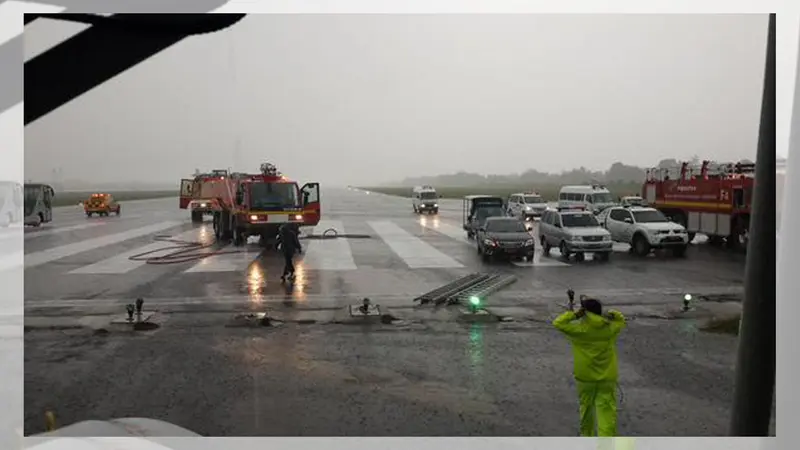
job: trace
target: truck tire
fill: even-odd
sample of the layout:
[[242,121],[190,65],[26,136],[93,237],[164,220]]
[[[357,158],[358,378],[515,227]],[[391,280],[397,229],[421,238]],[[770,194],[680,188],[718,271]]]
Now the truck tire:
[[565,242],[563,241],[562,241],[559,246],[559,250],[563,258],[568,260],[570,255]]
[[233,238],[233,242],[234,246],[241,246],[244,244],[245,240],[243,232],[241,228],[239,227],[234,223],[232,229]]
[[642,257],[647,256],[650,252],[651,248],[649,243],[645,237],[640,234],[636,234],[633,239],[632,246],[636,255]]
[[202,223],[203,221],[203,215],[201,212],[197,212],[193,211],[192,213],[191,211],[191,221],[194,223]]

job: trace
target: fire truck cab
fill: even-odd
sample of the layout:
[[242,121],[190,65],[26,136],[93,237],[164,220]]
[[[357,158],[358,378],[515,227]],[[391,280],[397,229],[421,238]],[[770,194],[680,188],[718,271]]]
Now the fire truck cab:
[[228,170],[220,169],[215,169],[210,172],[197,175],[191,179],[182,179],[181,184],[179,204],[180,209],[190,209],[192,222],[199,223],[203,221],[204,216],[209,215],[213,215],[214,209],[214,185],[217,183],[224,183],[224,180],[230,176]]
[[264,245],[276,239],[279,227],[286,223],[295,223],[301,226],[314,226],[319,223],[321,216],[320,194],[319,183],[307,183],[302,186],[278,172],[275,166],[269,163],[264,163],[259,174],[231,173],[222,183],[216,183],[211,191],[212,199],[214,233],[218,240],[232,239],[235,246],[243,245],[249,236],[260,236]]
[[684,226],[689,233],[689,241],[692,241],[697,232],[707,235],[711,244],[726,242],[731,248],[746,248],[748,236],[755,167],[754,163],[746,162],[714,164],[710,161],[703,161],[699,168],[693,167],[686,161],[678,168],[654,168],[647,170],[647,177],[643,187],[642,196],[651,206],[659,210],[673,221]]

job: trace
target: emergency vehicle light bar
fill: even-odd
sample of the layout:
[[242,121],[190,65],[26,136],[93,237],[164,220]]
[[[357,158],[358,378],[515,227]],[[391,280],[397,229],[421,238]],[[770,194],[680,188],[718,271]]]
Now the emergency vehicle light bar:
[[262,163],[260,167],[260,170],[263,175],[268,176],[278,176],[279,174],[277,169],[276,166],[270,163]]

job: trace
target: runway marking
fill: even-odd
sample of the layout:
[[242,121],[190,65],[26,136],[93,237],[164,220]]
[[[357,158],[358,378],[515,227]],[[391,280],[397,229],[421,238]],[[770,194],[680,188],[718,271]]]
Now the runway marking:
[[[358,270],[352,254],[349,244],[346,239],[331,239],[329,240],[304,240],[303,243],[306,243],[302,260],[303,266],[308,270],[322,270],[335,271]],[[321,220],[319,224],[313,228],[312,234],[320,235],[327,229],[332,228],[336,229],[339,234],[345,234],[343,221]]]
[[181,222],[173,221],[167,221],[118,233],[52,248],[51,249],[30,253],[25,255],[25,268],[29,268],[38,266],[84,252],[115,244],[139,237],[159,232],[163,230],[181,225]]
[[411,268],[459,268],[464,267],[461,263],[457,261],[416,237],[407,232],[392,222],[388,221],[371,221],[367,223],[405,263]]
[[[391,294],[358,292],[347,295],[325,294],[304,294],[302,298],[289,299],[283,294],[265,295],[256,300],[251,295],[145,298],[146,304],[162,306],[203,305],[252,305],[254,301],[270,304],[281,304],[287,301],[294,301],[296,306],[309,309],[339,306],[349,304],[358,304],[361,298],[366,297],[373,299],[375,303],[383,306],[414,307],[410,300],[422,292],[403,292]],[[735,295],[743,293],[743,286],[691,286],[678,288],[631,288],[611,289],[603,287],[593,288],[576,288],[579,294],[584,293],[603,299],[606,304],[611,305],[620,304],[627,305],[631,304],[629,298],[656,299],[652,301],[645,301],[640,305],[665,304],[663,297],[676,296],[675,305],[679,305],[679,298],[687,292],[696,295]],[[25,300],[25,311],[40,309],[65,308],[108,308],[118,312],[119,306],[130,303],[130,298],[92,298],[81,299]],[[544,289],[535,291],[525,290],[504,291],[492,296],[492,302],[498,306],[507,302],[511,305],[547,305],[559,300],[567,301],[565,291],[560,289]]]
[[105,221],[100,223],[89,223],[81,224],[67,227],[59,228],[47,228],[40,231],[34,231],[32,230],[25,233],[25,240],[30,239],[42,236],[57,234],[89,228],[104,225],[107,223]]
[[[69,274],[122,274],[127,273],[146,264],[146,261],[135,261],[128,259],[132,256],[144,253],[170,248],[174,248],[177,244],[165,242],[155,242],[150,244],[127,251],[110,258],[105,259],[96,263],[70,271]],[[203,228],[197,228],[170,237],[171,239],[193,241],[200,241],[208,231]],[[165,252],[158,252],[148,255],[154,257],[166,255]]]
[[[262,248],[252,244],[247,244],[239,248],[240,253],[233,253],[217,255],[202,259],[197,263],[182,273],[209,273],[232,272],[243,272],[262,254]],[[228,249],[234,249],[238,247],[231,247]]]

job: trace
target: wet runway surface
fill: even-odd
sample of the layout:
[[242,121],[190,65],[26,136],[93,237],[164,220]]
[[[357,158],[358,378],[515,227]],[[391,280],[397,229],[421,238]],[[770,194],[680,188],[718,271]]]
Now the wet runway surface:
[[[461,228],[461,201],[442,199],[438,216],[416,216],[408,199],[347,190],[323,192],[323,222],[312,233],[334,228],[340,233],[370,235],[365,239],[303,240],[304,250],[297,262],[298,278],[292,286],[279,282],[283,259],[273,250],[264,250],[254,242],[235,252],[176,264],[148,264],[129,257],[180,244],[155,240],[157,236],[179,241],[211,243],[210,224],[192,225],[187,212],[177,209],[177,198],[123,203],[123,216],[87,219],[78,207],[57,209],[52,225],[25,232],[25,393],[25,433],[42,432],[44,410],[54,409],[61,423],[124,416],[144,416],[168,420],[207,435],[576,435],[577,411],[569,347],[547,322],[562,310],[566,288],[594,295],[630,316],[629,326],[620,339],[622,406],[619,432],[638,435],[720,435],[726,432],[733,382],[735,338],[698,332],[698,324],[708,316],[736,310],[744,268],[744,257],[701,245],[692,246],[685,260],[659,255],[640,260],[620,245],[610,262],[564,261],[555,250],[550,258],[538,255],[533,263],[483,262]],[[485,301],[488,308],[510,322],[464,323],[457,308],[414,307],[413,297],[478,270],[514,274],[518,279],[511,287]],[[158,330],[133,334],[108,325],[109,314],[124,315],[124,305],[143,297],[146,310],[157,309]],[[341,321],[343,308],[367,297],[401,321],[390,324]],[[262,311],[282,320],[270,328],[233,328],[235,314]],[[734,302],[703,302],[685,316],[676,313],[685,292]]]

